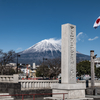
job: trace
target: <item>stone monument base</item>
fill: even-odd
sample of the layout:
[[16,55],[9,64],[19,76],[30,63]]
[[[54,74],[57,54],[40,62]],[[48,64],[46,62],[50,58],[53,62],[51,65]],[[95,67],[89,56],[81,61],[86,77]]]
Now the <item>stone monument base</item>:
[[[52,88],[52,93],[55,93],[51,96],[53,97],[47,97],[44,99],[49,99],[60,100],[64,99],[65,100],[93,100],[93,98],[85,98],[85,93],[86,85],[82,83],[79,83],[75,84],[59,84],[55,85],[57,84],[51,86]],[[61,93],[66,93],[64,95],[62,94],[58,94]]]
[[[65,94],[64,98],[67,99],[74,99],[85,98],[85,91],[86,87],[85,84],[81,83],[76,83],[78,84],[63,84],[53,85],[52,88],[52,93],[68,93],[66,94]],[[60,95],[53,95],[53,97],[58,97],[56,98],[60,97],[58,98],[63,98],[63,94],[58,94]]]

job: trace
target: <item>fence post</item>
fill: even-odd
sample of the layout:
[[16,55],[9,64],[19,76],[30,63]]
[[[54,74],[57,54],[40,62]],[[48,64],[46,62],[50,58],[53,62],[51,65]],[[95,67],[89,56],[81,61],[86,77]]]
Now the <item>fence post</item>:
[[14,83],[18,83],[18,74],[13,74],[13,81]]
[[33,94],[33,100],[35,100],[35,94]]
[[64,98],[65,94],[63,92],[63,100],[64,100]]
[[25,95],[22,95],[22,100],[23,100],[23,96]]

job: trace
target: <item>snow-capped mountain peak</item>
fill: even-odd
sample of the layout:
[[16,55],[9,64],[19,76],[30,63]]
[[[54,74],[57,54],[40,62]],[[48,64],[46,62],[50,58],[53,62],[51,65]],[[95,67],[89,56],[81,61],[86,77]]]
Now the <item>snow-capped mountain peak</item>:
[[[20,63],[26,63],[24,64],[28,63],[32,64],[34,61],[36,64],[40,64],[40,61],[43,61],[43,58],[52,59],[56,58],[61,57],[61,39],[57,40],[53,39],[55,38],[49,38],[51,39],[46,39],[41,41],[27,49],[21,52],[20,53],[21,56],[19,57]],[[90,56],[82,54],[77,51],[76,50],[77,56],[76,54],[77,59],[77,63],[80,61],[86,60],[90,60]]]
[[41,41],[27,49],[22,52],[24,53],[28,53],[29,52],[30,53],[35,52],[39,52],[52,51],[50,52],[55,51],[60,51],[61,53],[61,38],[60,40],[56,40],[53,38],[49,38],[51,39],[45,39]]

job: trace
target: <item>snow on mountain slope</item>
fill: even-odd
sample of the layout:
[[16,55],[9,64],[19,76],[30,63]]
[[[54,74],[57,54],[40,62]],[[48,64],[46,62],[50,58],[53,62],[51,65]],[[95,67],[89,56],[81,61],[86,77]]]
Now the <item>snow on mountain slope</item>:
[[29,48],[23,51],[22,53],[28,53],[39,52],[52,51],[50,52],[55,51],[60,51],[61,53],[61,40],[56,40],[53,38],[49,38],[51,39],[46,39],[41,41]]
[[[55,38],[49,38],[51,39],[46,39],[39,42],[27,49],[19,53],[21,56],[19,58],[19,62],[22,63],[26,63],[24,64],[28,63],[32,64],[34,61],[37,65],[38,63],[39,65],[40,61],[43,61],[43,57],[49,59],[53,59],[59,57],[61,57],[61,39],[57,40],[53,39]],[[77,63],[84,60],[90,60],[90,56],[86,55],[83,54],[77,51],[76,52],[76,57]]]

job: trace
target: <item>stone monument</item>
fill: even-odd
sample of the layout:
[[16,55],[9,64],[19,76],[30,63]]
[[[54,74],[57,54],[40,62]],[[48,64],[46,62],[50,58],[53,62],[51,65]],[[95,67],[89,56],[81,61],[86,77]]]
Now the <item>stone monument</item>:
[[69,84],[75,84],[76,82],[76,26],[74,25],[69,24],[66,24],[62,25],[62,40],[61,55],[61,72],[62,76],[61,80],[62,84],[66,84],[64,83]]
[[[56,84],[52,86],[52,93],[67,93],[69,94],[65,94],[65,99],[72,100],[72,99],[74,100],[78,99],[77,100],[87,99],[85,97],[85,93],[86,85],[82,83],[76,83],[76,26],[71,24],[63,24],[62,27],[62,40],[61,55],[61,84]],[[63,98],[63,95],[53,95],[54,98]]]

